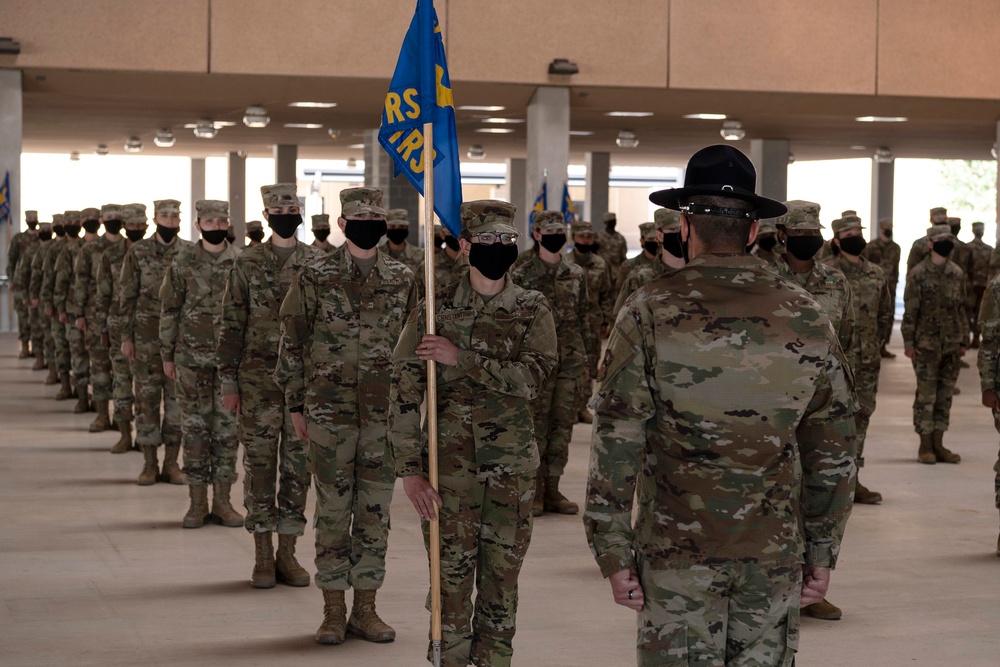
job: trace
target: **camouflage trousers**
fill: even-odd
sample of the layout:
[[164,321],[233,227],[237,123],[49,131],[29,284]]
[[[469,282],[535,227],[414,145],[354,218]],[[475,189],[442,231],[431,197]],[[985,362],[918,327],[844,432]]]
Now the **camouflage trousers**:
[[[182,439],[180,407],[177,401],[175,382],[164,376],[158,341],[135,342],[135,358],[132,363],[135,391],[136,425],[136,444],[140,446],[147,445],[180,445]],[[163,411],[161,424],[161,403]]]
[[29,322],[31,343],[33,351],[39,352],[44,350],[46,360],[48,360],[48,347],[46,343],[45,327],[43,325],[43,315],[40,308],[33,306],[28,307],[28,318]]
[[913,412],[913,419],[915,430],[918,434],[928,434],[938,431],[945,432],[948,428],[954,387],[960,371],[960,358],[958,345],[934,349],[925,349],[918,346],[915,350],[915,356],[913,362],[917,383]]
[[108,352],[112,370],[112,397],[114,404],[114,422],[132,422],[134,414],[133,378],[130,361],[122,354],[120,336],[115,333],[113,327],[109,333],[110,345]]
[[882,342],[883,347],[887,345],[892,336],[893,326],[895,323],[895,307],[898,283],[893,283],[888,285],[888,288],[891,295],[892,311],[892,321]]
[[46,362],[57,368],[55,339],[53,335],[53,328],[50,319],[45,315],[41,306],[35,308],[38,314],[38,321],[42,336],[44,353]]
[[101,334],[96,325],[97,319],[95,311],[91,310],[86,313],[86,320],[88,328],[84,335],[90,363],[89,372],[89,378],[92,388],[94,401],[109,401],[112,397],[112,368],[108,349],[104,347]]
[[90,381],[90,360],[84,334],[80,329],[76,328],[75,324],[76,316],[68,315],[69,319],[65,327],[71,361],[71,368],[74,378],[74,385],[81,396],[86,395]]
[[56,364],[56,368],[59,373],[69,372],[71,369],[69,344],[67,338],[66,325],[60,322],[57,315],[55,315],[49,319],[51,335],[53,339],[54,357]]
[[31,338],[31,327],[28,307],[24,302],[25,293],[23,289],[12,290],[11,297],[13,301],[14,309],[17,316],[18,334],[19,341],[29,341]]
[[389,514],[395,478],[392,458],[388,446],[385,421],[362,426],[359,438],[341,438],[337,425],[311,421],[307,418],[309,433],[309,465],[315,479],[316,501],[314,525],[317,573],[315,579],[317,587],[326,590],[345,590],[349,588],[372,590],[380,588],[384,580],[389,524]]
[[308,461],[308,445],[297,437],[281,390],[268,388],[267,382],[273,383],[269,375],[262,374],[258,382],[241,375],[240,380],[241,412],[239,420],[239,435],[244,447],[243,461],[244,473],[244,505],[247,511],[244,525],[249,532],[275,532],[282,534],[302,536],[306,524],[305,509],[311,478]]
[[[467,476],[441,476],[439,481],[443,505],[440,511],[441,551],[442,664],[446,667],[463,667],[472,664],[483,667],[510,667],[518,598],[518,576],[531,539],[535,472],[481,479]],[[429,522],[422,521],[425,546],[429,549]]]
[[974,334],[981,334],[981,328],[978,320],[978,316],[984,294],[987,286],[973,286],[970,290],[970,296],[967,309],[970,325],[970,331]]
[[176,365],[176,384],[177,400],[180,406],[184,457],[184,471],[188,485],[206,485],[216,483],[231,483],[237,480],[236,466],[238,450],[238,442],[236,432],[236,416],[222,405],[221,385],[216,368],[196,368]]
[[876,365],[863,365],[854,372],[857,409],[854,415],[857,435],[857,447],[856,462],[859,468],[865,464],[863,455],[866,436],[871,417],[876,407],[876,398],[881,364]]
[[[995,478],[995,506],[1000,510],[1000,455],[998,455],[998,459],[994,466]],[[995,428],[1000,434],[1000,413],[993,411],[994,423]]]
[[638,667],[788,667],[793,665],[798,643],[802,570],[799,564],[780,566],[751,563],[727,562],[722,564],[702,565],[670,570],[656,570],[640,565],[640,578],[645,598],[644,609],[638,614],[637,659]]
[[572,434],[572,427],[577,422],[579,385],[584,382],[584,366],[579,365],[569,368],[557,367],[544,381],[537,398],[532,404],[532,415],[541,463],[538,476],[561,476],[568,461],[569,445]]

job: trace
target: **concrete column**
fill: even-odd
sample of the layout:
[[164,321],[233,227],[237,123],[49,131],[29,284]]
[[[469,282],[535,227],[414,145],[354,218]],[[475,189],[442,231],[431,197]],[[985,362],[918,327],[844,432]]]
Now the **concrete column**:
[[383,204],[385,209],[396,208],[407,209],[410,225],[408,242],[422,248],[422,239],[420,223],[423,207],[420,195],[405,176],[401,174],[398,178],[393,178],[393,161],[378,142],[378,130],[367,130],[364,135],[365,181],[366,186],[380,188],[384,194]]
[[[526,178],[526,158],[508,158],[506,162],[507,170],[506,196],[508,201],[514,204],[518,208],[515,217],[515,226],[521,235],[522,239],[527,236],[528,216],[528,210],[521,204],[528,198],[525,190]],[[526,244],[530,246],[530,241],[523,240]]]
[[752,139],[750,157],[757,171],[757,194],[780,201],[787,201],[787,175],[789,148],[789,141],[781,139]]
[[873,159],[872,170],[871,217],[869,228],[869,239],[874,239],[878,237],[878,221],[883,218],[892,218],[893,214],[894,182],[894,162],[881,163]]
[[584,214],[584,220],[594,223],[596,229],[603,229],[602,221],[604,215],[609,209],[610,156],[609,152],[587,152],[586,157],[586,188]]
[[[569,88],[544,86],[537,88],[527,107],[527,149],[526,182],[524,205],[525,220],[544,180],[548,182],[548,209],[557,211],[560,207],[563,187],[567,180],[568,164],[570,117]],[[526,247],[532,244],[525,233],[523,239]]]
[[[22,217],[20,166],[21,162],[23,115],[21,70],[0,70],[0,183],[9,176],[9,188],[7,194],[7,201],[9,208],[9,215],[6,222],[0,224],[0,276],[7,277],[7,260],[10,238],[19,231]],[[0,285],[0,331],[5,332],[15,331],[17,327],[16,316],[12,307],[9,280],[1,280]]]
[[273,155],[275,163],[275,183],[293,183],[297,182],[297,145],[279,145],[273,146]]
[[229,180],[228,185],[231,221],[236,239],[236,245],[242,248],[245,242],[246,224],[246,169],[245,158],[236,152],[230,152],[228,156],[228,170]]
[[195,227],[196,214],[195,207],[195,203],[199,200],[205,199],[206,181],[206,162],[205,158],[191,158],[191,185],[190,208],[191,214],[188,233],[190,239],[197,240],[199,235]]
[[[997,176],[997,199],[995,212],[996,216],[996,221],[998,222],[996,236],[997,243],[1000,243],[1000,159],[997,159],[997,167],[998,171]],[[1000,120],[997,120],[995,138],[997,149],[1000,150]]]

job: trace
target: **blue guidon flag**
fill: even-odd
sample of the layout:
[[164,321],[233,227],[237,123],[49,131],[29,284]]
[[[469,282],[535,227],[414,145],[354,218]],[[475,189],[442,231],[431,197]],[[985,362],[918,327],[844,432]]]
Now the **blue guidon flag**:
[[403,173],[424,197],[425,146],[422,125],[433,122],[434,210],[444,226],[458,239],[461,232],[460,209],[462,197],[459,156],[454,104],[440,27],[432,0],[418,0],[415,14],[404,39],[389,90],[386,95],[378,141],[393,159],[395,174]]
[[0,186],[0,223],[8,220],[10,213],[9,186],[9,170],[5,175],[4,181]]

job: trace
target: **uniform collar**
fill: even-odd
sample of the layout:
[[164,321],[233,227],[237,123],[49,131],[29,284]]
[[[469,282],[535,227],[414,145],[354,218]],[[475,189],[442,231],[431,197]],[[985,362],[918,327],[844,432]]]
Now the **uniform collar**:
[[457,284],[451,303],[456,309],[471,308],[479,312],[496,310],[501,308],[508,312],[512,312],[517,308],[516,297],[516,289],[508,274],[505,278],[504,288],[487,303],[482,296],[472,288],[470,276],[466,274]]

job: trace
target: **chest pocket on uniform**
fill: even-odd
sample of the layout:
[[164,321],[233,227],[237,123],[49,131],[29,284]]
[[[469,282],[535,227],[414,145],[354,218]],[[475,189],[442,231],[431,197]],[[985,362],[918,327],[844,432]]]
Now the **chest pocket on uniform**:
[[518,310],[510,313],[498,312],[494,319],[496,325],[491,328],[488,344],[494,355],[501,350],[504,352],[504,358],[509,360],[519,354],[524,337],[530,325],[533,313],[526,310]]

